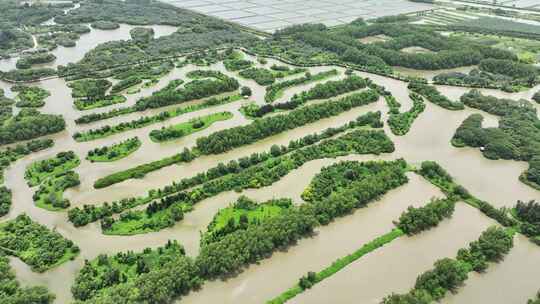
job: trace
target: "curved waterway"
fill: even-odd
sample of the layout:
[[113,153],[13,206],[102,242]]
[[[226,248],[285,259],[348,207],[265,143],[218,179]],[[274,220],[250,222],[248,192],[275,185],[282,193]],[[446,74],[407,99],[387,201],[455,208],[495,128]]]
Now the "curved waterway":
[[[219,155],[203,156],[190,163],[170,166],[148,174],[144,178],[129,180],[97,191],[91,187],[96,179],[117,171],[173,155],[196,144],[196,139],[216,131],[250,123],[239,111],[242,101],[185,114],[167,121],[93,141],[78,144],[71,137],[74,132],[135,119],[143,115],[153,115],[171,107],[130,114],[78,127],[73,121],[82,113],[73,108],[70,90],[61,78],[36,83],[52,92],[42,112],[63,114],[67,123],[66,131],[50,136],[56,141],[53,148],[30,155],[14,163],[5,173],[5,185],[13,191],[13,205],[9,214],[1,222],[26,212],[35,220],[56,230],[79,245],[82,253],[78,258],[42,274],[33,273],[27,266],[14,258],[11,263],[23,285],[41,284],[49,287],[57,296],[57,303],[68,303],[71,299],[69,287],[84,260],[94,258],[99,254],[130,250],[140,251],[146,247],[160,246],[170,239],[176,239],[185,246],[188,254],[194,256],[198,253],[200,232],[204,230],[216,212],[235,200],[241,194],[233,192],[227,192],[201,202],[175,226],[158,232],[132,236],[102,236],[98,222],[78,229],[69,223],[65,212],[51,212],[35,207],[32,198],[33,189],[29,189],[24,180],[24,169],[34,161],[49,158],[61,151],[74,150],[83,161],[76,171],[81,175],[81,186],[66,191],[65,196],[71,200],[73,206],[116,200],[120,198],[143,195],[150,189],[165,186],[176,180],[194,175],[224,162],[270,149],[273,144],[286,145],[289,141],[332,127],[338,127],[366,112],[381,110],[386,121],[387,106],[382,98],[376,103],[354,109],[346,113],[319,121]],[[192,293],[180,302],[187,303],[259,303],[269,299],[291,286],[308,271],[322,269],[334,260],[351,252],[363,244],[392,229],[392,223],[407,206],[424,204],[430,197],[443,195],[437,189],[412,173],[408,184],[387,194],[379,201],[350,215],[318,229],[314,237],[302,240],[286,252],[279,252],[257,265],[250,266],[244,273],[225,282],[217,281],[207,283],[201,291]],[[528,166],[523,162],[485,159],[477,149],[451,147],[450,140],[456,128],[472,113],[482,113],[485,118],[484,126],[497,126],[497,117],[470,109],[454,112],[445,110],[428,102],[426,109],[413,124],[410,132],[404,136],[393,136],[386,126],[385,130],[396,146],[396,153],[382,155],[352,156],[313,161],[290,173],[270,187],[248,190],[242,193],[261,201],[276,197],[290,197],[297,203],[302,203],[300,195],[311,179],[323,167],[342,159],[359,160],[405,158],[408,162],[417,165],[424,160],[436,160],[473,194],[499,207],[515,205],[516,200],[540,199],[539,192],[519,182],[518,177]],[[454,218],[422,236],[396,240],[392,252],[415,252],[418,245],[431,255],[415,265],[415,269],[373,289],[372,299],[412,286],[412,280],[436,258],[454,253],[454,247],[439,248],[438,240],[447,238],[456,246],[462,247],[471,237],[476,238],[488,219],[464,207],[459,207]],[[148,133],[154,129],[225,110],[234,113],[233,119],[216,123],[207,129],[171,142],[155,143],[149,140]],[[137,135],[143,142],[142,147],[127,158],[111,163],[91,163],[83,159],[90,149],[112,144]],[[135,103],[138,98],[149,95],[173,79],[184,78],[188,71],[202,68],[189,65],[165,75],[155,87],[142,89],[140,93],[129,95],[126,103],[84,113],[101,112]],[[390,90],[402,105],[402,111],[410,109],[411,104],[405,83],[381,76],[359,73]],[[237,73],[227,72],[220,63],[207,68],[219,70],[238,79],[242,85],[248,85],[254,91],[251,100],[263,105],[265,89],[252,81],[240,78]],[[481,90],[486,94],[515,99],[530,98],[537,88],[526,92],[508,94],[492,90]],[[469,89],[439,86],[443,94],[455,99]],[[288,89],[281,101],[316,84]],[[333,290],[333,294],[357,292],[344,287]],[[0,82],[0,88],[6,88],[7,96],[14,96],[9,90],[10,84]],[[525,268],[528,261],[521,259],[513,263]],[[309,68],[312,74],[329,68]],[[504,280],[495,278],[492,284],[503,284]],[[507,290],[514,295],[526,290]],[[389,251],[384,247],[382,255]],[[448,224],[456,229],[445,228]],[[399,253],[398,257],[409,258]]]
[[[50,52],[51,53],[56,56],[56,60],[50,63],[44,64],[40,64],[39,67],[50,67],[54,68],[60,65],[66,66],[69,63],[74,63],[80,61],[86,53],[100,44],[111,41],[126,40],[130,39],[130,30],[138,26],[134,26],[121,23],[119,29],[109,30],[101,30],[92,28],[87,24],[91,29],[90,33],[81,34],[80,39],[76,41],[76,46],[70,47],[59,46]],[[176,27],[163,25],[155,25],[151,26],[139,26],[142,27],[154,29],[155,37],[158,37],[174,33],[177,29]],[[0,60],[0,70],[5,72],[16,68],[15,66],[19,57],[13,57],[8,59]]]

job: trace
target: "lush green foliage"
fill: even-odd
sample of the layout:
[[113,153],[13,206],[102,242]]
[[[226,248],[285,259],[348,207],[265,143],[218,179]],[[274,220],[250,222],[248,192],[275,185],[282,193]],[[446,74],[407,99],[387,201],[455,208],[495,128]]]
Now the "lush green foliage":
[[219,131],[205,137],[201,137],[197,139],[196,149],[203,154],[216,154],[228,151],[239,146],[250,144],[264,138],[320,120],[320,119],[338,115],[353,108],[375,102],[379,96],[377,92],[373,90],[353,94],[335,101],[329,101],[300,108],[286,114],[263,118],[255,121],[247,126],[241,126]]
[[[156,267],[145,273],[136,276],[131,280],[114,285],[101,291],[95,296],[86,301],[77,301],[74,303],[99,304],[103,304],[108,303],[112,304],[121,303],[131,304],[142,303],[170,303],[175,299],[182,295],[186,294],[191,290],[199,288],[202,284],[202,280],[198,275],[198,269],[191,258],[185,256],[173,258],[168,260],[166,255],[161,255],[165,258],[161,267]],[[80,286],[75,290],[84,293],[94,293],[94,287],[90,286]],[[91,277],[88,281],[91,283],[95,281]]]
[[125,252],[120,252],[112,256],[102,254],[90,262],[86,261],[85,265],[79,272],[71,289],[75,299],[82,300],[87,300],[95,296],[103,289],[122,284],[133,282],[142,275],[163,267],[165,263],[178,259],[183,260],[185,256],[184,248],[175,241],[168,241],[166,245],[154,249],[146,248],[142,253],[135,253],[131,251]]
[[[392,109],[399,108],[394,105],[390,110],[391,112],[388,119],[388,124],[393,134],[398,135],[405,135],[409,131],[412,124],[417,117],[424,111],[425,107],[422,97],[414,93],[409,95],[412,101],[413,101],[413,105],[409,111],[400,113],[392,113]],[[385,96],[388,103],[393,105],[392,101],[388,102],[389,99],[392,100],[394,96]]]
[[[195,80],[186,84],[184,88],[178,89],[168,86],[155,93],[149,97],[144,97],[138,100],[134,106],[112,110],[112,111],[100,114],[93,114],[76,119],[76,123],[85,123],[117,116],[138,111],[143,111],[149,108],[157,108],[186,102],[192,100],[208,97],[222,93],[232,92],[240,88],[238,83],[235,79],[222,75],[227,79],[221,80],[213,80],[209,79]],[[228,103],[239,99],[238,94],[220,99],[211,99],[201,104],[192,106],[185,108],[179,108],[161,113],[153,116],[145,116],[133,121],[123,123],[113,126],[106,125],[98,129],[92,129],[85,132],[77,132],[72,136],[78,141],[87,141],[108,136],[117,133],[132,129],[146,126],[156,122],[163,121],[182,114],[216,105]]]
[[514,79],[513,77],[500,74],[495,74],[477,69],[472,69],[468,74],[459,72],[447,72],[436,75],[433,79],[435,84],[439,84],[475,87],[484,88],[496,88],[508,92],[517,92],[523,89],[523,88],[531,85],[530,79]]
[[40,64],[52,62],[56,60],[56,56],[50,53],[36,53],[34,54],[26,55],[17,60],[16,65],[17,69],[27,69],[31,68],[32,65],[36,64]]
[[292,201],[289,199],[273,199],[266,202],[260,203],[255,202],[242,195],[235,203],[226,208],[220,210],[214,217],[208,226],[201,238],[201,247],[220,240],[227,235],[239,230],[246,230],[249,226],[259,225],[264,221],[270,218],[282,215],[284,213],[289,211],[292,206]]
[[80,183],[79,175],[73,171],[68,171],[46,179],[40,184],[38,190],[33,194],[33,199],[37,206],[52,211],[56,211],[68,208],[70,205],[70,200],[63,198],[63,192],[68,188],[78,186]]
[[257,141],[309,123],[314,122],[320,119],[337,115],[352,108],[367,104],[377,100],[378,94],[374,91],[370,90],[345,97],[337,101],[330,101],[323,103],[304,107],[291,112],[287,114],[264,118],[245,126],[241,126],[223,130],[213,133],[209,136],[197,138],[197,146],[191,150],[185,148],[183,152],[154,162],[145,164],[109,175],[99,179],[94,184],[94,188],[102,188],[131,178],[142,177],[148,173],[179,162],[189,162],[201,154],[216,154],[224,152],[240,146],[249,144]]
[[64,238],[57,231],[52,231],[46,227],[35,222],[28,216],[23,214],[18,216],[14,219],[0,224],[0,250],[6,254],[16,256],[31,267],[35,271],[42,272],[58,265],[78,255],[79,249],[73,242]]
[[486,71],[495,74],[500,74],[505,75],[511,77],[515,79],[524,79],[528,82],[529,86],[533,86],[536,82],[537,84],[536,77],[540,74],[540,70],[533,66],[509,60],[489,59],[485,59],[480,62],[479,68],[484,71]]
[[273,65],[270,70],[263,68],[254,68],[256,67],[246,69],[239,72],[239,75],[244,78],[253,79],[257,84],[265,86],[273,84],[275,82],[276,78],[280,78],[305,72],[307,70],[304,68],[294,68],[292,69],[287,66],[279,66]]
[[489,217],[494,219],[502,225],[508,227],[512,227],[517,225],[516,220],[510,217],[507,209],[505,208],[498,209],[487,202],[479,199],[470,194],[464,187],[455,183],[450,175],[438,164],[432,161],[423,161],[421,167],[417,172],[432,183],[438,187],[448,196],[452,199],[455,198],[460,199],[472,206],[479,209],[482,212]]
[[470,107],[480,109],[494,115],[501,116],[498,128],[482,128],[481,123],[483,118],[479,115],[470,115],[457,130],[452,140],[453,145],[462,146],[481,147],[483,155],[490,159],[511,159],[529,162],[529,168],[520,179],[533,187],[540,187],[540,131],[538,127],[540,123],[535,108],[527,100],[517,101],[482,95],[478,90],[472,90],[461,97],[461,102]]
[[450,218],[454,211],[455,200],[450,199],[439,199],[435,200],[432,200],[424,206],[416,208],[411,206],[404,212],[401,215],[399,219],[396,223],[396,226],[408,235],[413,235],[437,226],[439,222],[440,222],[446,218]]
[[11,90],[18,93],[16,99],[17,101],[15,105],[18,107],[31,107],[35,108],[37,107],[41,107],[45,105],[45,98],[51,95],[49,91],[40,87],[34,86],[16,85],[11,88]]
[[[333,218],[343,216],[375,200],[386,192],[408,181],[405,174],[406,163],[402,160],[391,162],[343,162],[333,165],[335,174],[341,175],[350,170],[363,173],[363,178],[350,181],[322,200],[297,207],[289,206],[287,211],[250,224],[244,229],[238,229],[227,234],[218,240],[203,245],[193,265],[188,258],[177,257],[159,267],[151,268],[146,274],[141,274],[130,280],[129,276],[125,275],[127,281],[101,291],[92,299],[84,303],[115,303],[116,299],[129,295],[127,303],[135,303],[143,299],[148,299],[153,303],[170,303],[173,297],[186,293],[191,289],[200,286],[203,279],[232,275],[241,271],[250,264],[267,257],[277,249],[292,245],[299,239],[311,234],[315,226],[328,224]],[[106,280],[94,280],[95,277],[102,277],[98,266],[85,266],[85,274],[79,277],[78,282],[88,282],[89,284],[78,284],[74,291],[82,291],[84,295],[90,295],[112,277],[107,275]],[[365,253],[360,251],[335,264],[335,268],[344,266]],[[368,246],[376,248],[401,234],[393,234]],[[103,264],[111,264],[111,259],[102,256],[101,260]],[[184,268],[174,267],[174,263],[184,262]],[[113,273],[118,269],[124,266],[113,266]],[[157,277],[162,285],[155,285]],[[92,264],[100,264],[100,258]],[[136,269],[138,265],[130,268]],[[171,269],[177,269],[174,273]]]
[[254,64],[250,61],[245,59],[240,58],[236,58],[234,59],[226,59],[224,60],[224,64],[227,70],[230,71],[238,71],[243,70],[249,68]]
[[[256,41],[252,48],[256,53],[270,54],[284,58],[293,62],[304,64],[340,62],[374,73],[388,75],[392,73],[391,66],[401,66],[415,69],[434,70],[479,64],[483,59],[497,59],[517,61],[517,57],[508,51],[498,49],[458,37],[445,37],[441,35],[434,29],[398,22],[383,22],[368,24],[362,21],[354,21],[350,24],[330,29],[322,25],[302,27],[292,27],[284,31],[276,32],[270,40],[262,42]],[[387,41],[376,43],[361,43],[360,39],[379,35],[384,35],[392,38]],[[429,53],[409,53],[401,50],[408,47],[422,47],[432,52]]]
[[321,72],[314,75],[310,75],[312,74],[307,71],[305,76],[279,82],[269,86],[266,88],[265,101],[269,103],[273,102],[282,95],[285,89],[296,86],[309,83],[311,82],[323,80],[330,77],[338,75],[338,71],[334,69],[333,70]]
[[5,255],[0,253],[0,282],[3,282],[0,285],[0,302],[8,304],[29,304],[33,303],[46,304],[51,304],[55,298],[54,294],[49,293],[47,289],[41,286],[23,287],[21,286],[9,264],[9,260]]
[[463,110],[464,106],[462,102],[456,101],[452,101],[438,91],[435,86],[433,86],[418,82],[411,82],[408,86],[409,89],[418,94],[424,97],[429,101],[437,105],[449,110]]
[[142,44],[148,43],[154,39],[154,35],[155,35],[153,28],[136,27],[130,30],[130,35],[133,40],[137,43]]
[[75,107],[79,110],[88,110],[101,107],[104,107],[116,104],[125,102],[126,100],[125,96],[119,95],[109,95],[100,99],[94,100],[87,99],[85,100],[80,99],[75,101],[74,103]]
[[156,204],[149,205],[145,211],[131,211],[121,214],[119,222],[109,219],[102,222],[105,232],[115,234],[131,234],[159,230],[173,225],[177,221],[183,218],[183,213],[189,211],[193,205],[204,199],[214,196],[225,191],[234,190],[238,191],[248,188],[257,188],[269,185],[279,180],[284,175],[311,160],[355,153],[359,154],[393,152],[394,146],[382,131],[357,130],[337,138],[324,141],[317,145],[310,146],[277,158],[271,158],[264,162],[233,174],[227,175],[222,178],[216,179],[203,184],[198,188],[185,192],[180,192],[174,195],[166,197]]
[[470,243],[467,249],[464,248],[459,250],[456,259],[446,258],[436,261],[432,270],[429,270],[418,276],[414,288],[410,290],[407,294],[393,294],[385,298],[382,303],[387,304],[428,304],[442,299],[448,291],[455,292],[464,282],[468,277],[468,272],[472,270],[479,272],[485,270],[488,266],[487,262],[500,262],[513,246],[513,234],[505,229],[493,226],[482,233],[478,240]]
[[269,152],[255,153],[248,157],[244,157],[237,160],[233,160],[226,164],[221,163],[207,171],[171,184],[161,189],[153,189],[149,191],[148,196],[144,197],[123,199],[119,201],[115,201],[110,204],[106,202],[100,206],[95,204],[91,205],[84,205],[82,209],[77,207],[69,210],[68,215],[69,220],[77,226],[85,225],[90,222],[112,215],[148,202],[168,196],[178,192],[207,182],[229,174],[238,173],[243,170],[266,161],[271,157],[275,157],[295,151],[360,126],[370,126],[376,128],[382,127],[381,116],[381,112],[369,112],[346,124],[337,128],[329,128],[318,134],[311,134],[297,140],[290,141],[287,147],[272,146]]
[[292,110],[302,105],[311,100],[320,99],[326,99],[365,88],[374,84],[368,79],[353,75],[351,75],[344,79],[333,81],[329,81],[315,85],[314,87],[306,91],[303,91],[299,94],[295,94],[290,101],[259,106],[252,104],[245,106],[243,106],[241,110],[249,117],[260,117],[277,110]]
[[135,75],[134,76],[130,76],[126,78],[121,80],[117,83],[111,88],[111,93],[117,93],[124,90],[134,86],[142,83],[143,79]]
[[532,200],[526,203],[519,200],[515,207],[516,218],[521,221],[520,230],[521,232],[530,237],[533,242],[540,245],[540,203]]
[[163,127],[157,130],[152,130],[149,135],[152,140],[156,142],[160,142],[167,141],[183,137],[196,132],[201,131],[209,127],[216,122],[231,119],[234,115],[230,112],[221,112],[199,117],[186,122],[167,127]]
[[67,152],[60,152],[53,158],[43,160],[34,162],[26,168],[25,174],[25,178],[29,186],[34,186],[38,185],[42,182],[47,179],[64,173],[78,166],[80,161],[76,154],[72,150]]
[[203,98],[218,94],[235,91],[239,89],[239,84],[236,80],[221,73],[212,71],[212,74],[215,79],[197,79],[185,84],[184,88],[174,90],[165,89],[155,93],[149,97],[144,97],[138,100],[135,105],[136,110],[141,111],[151,108],[157,108],[182,103],[191,100]]
[[[144,116],[136,120],[126,123],[113,126],[109,126],[109,130],[107,133],[103,133],[103,137],[125,131],[149,125],[157,122],[161,122],[180,115],[208,108],[233,102],[240,100],[241,96],[239,95],[232,95],[220,98],[211,98],[199,104],[192,105],[185,107],[180,107],[151,116]],[[76,124],[85,124],[133,112],[132,109],[126,108],[118,110],[113,110],[109,112],[91,114],[82,116],[76,120]]]
[[117,29],[121,26],[118,23],[109,21],[100,20],[92,23],[91,22],[91,27],[94,28],[102,30],[112,30]]
[[42,136],[59,132],[65,129],[65,122],[61,115],[43,114],[31,109],[22,109],[17,115],[0,126],[0,145],[12,143],[25,140],[33,139]]
[[48,77],[57,75],[57,70],[50,68],[33,68],[29,69],[25,69],[11,70],[7,72],[0,72],[0,78],[11,81],[19,81],[26,82],[41,79]]
[[[36,140],[30,141],[24,144],[20,144],[13,147],[9,147],[4,150],[0,151],[0,180],[3,184],[4,173],[3,175],[5,169],[10,166],[10,164],[23,157],[30,154],[30,153],[40,151],[53,146],[53,141],[50,139],[43,139],[41,140]],[[12,197],[11,192],[9,189],[3,186],[0,186],[0,216],[6,215],[9,211],[12,202],[11,197]]]
[[105,97],[107,91],[112,85],[111,81],[104,79],[82,79],[71,82],[67,84],[72,90],[71,96],[74,98],[83,98],[91,100],[99,99]]
[[88,154],[86,158],[92,162],[110,162],[118,160],[126,157],[138,150],[142,143],[138,137],[134,137],[125,140],[121,142],[110,146],[106,146],[92,150],[88,151]]
[[327,168],[323,168],[323,172],[330,169],[337,175],[342,175],[351,170],[363,176],[340,186],[328,196],[319,201],[315,201],[293,209],[280,216],[273,217],[263,221],[260,225],[249,227],[244,230],[239,230],[227,235],[219,241],[208,244],[202,248],[197,260],[202,276],[207,277],[215,277],[238,272],[246,265],[259,260],[279,247],[288,246],[305,235],[310,234],[315,226],[320,224],[325,225],[335,218],[347,215],[355,209],[366,205],[389,190],[397,187],[407,182],[407,178],[404,174],[404,162],[399,160],[394,162],[341,162]]

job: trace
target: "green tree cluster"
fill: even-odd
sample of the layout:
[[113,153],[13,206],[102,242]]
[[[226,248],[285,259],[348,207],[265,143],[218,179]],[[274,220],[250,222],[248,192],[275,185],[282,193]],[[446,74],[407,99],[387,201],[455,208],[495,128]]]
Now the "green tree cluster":
[[34,271],[43,272],[75,257],[79,252],[79,248],[71,241],[64,238],[61,234],[35,222],[28,215],[22,214],[11,220],[4,222],[0,225],[0,250],[6,254],[16,256],[31,267]]

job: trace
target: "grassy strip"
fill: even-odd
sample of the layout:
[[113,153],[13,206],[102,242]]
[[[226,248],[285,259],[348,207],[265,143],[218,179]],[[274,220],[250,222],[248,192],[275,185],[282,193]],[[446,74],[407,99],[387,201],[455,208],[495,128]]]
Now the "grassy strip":
[[190,150],[185,150],[184,152],[156,161],[141,165],[122,171],[111,174],[103,178],[98,179],[94,184],[94,188],[98,189],[107,187],[113,184],[117,183],[133,178],[143,178],[146,174],[174,164],[190,161],[199,154],[193,154]]
[[98,100],[85,100],[79,99],[74,102],[74,104],[77,110],[88,110],[112,105],[125,102],[126,100],[125,96],[119,95],[110,95]]
[[92,162],[110,162],[118,160],[126,157],[139,149],[142,143],[138,137],[133,137],[117,144],[111,146],[107,146],[95,149],[88,152],[86,159]]
[[[329,266],[315,274],[315,279],[310,282],[314,285],[331,276],[367,254],[383,246],[404,235],[404,232],[399,229],[395,229],[390,232],[379,237],[365,244],[359,249],[352,253],[335,261]],[[297,283],[295,286],[287,290],[277,297],[267,302],[267,304],[282,304],[293,298],[305,290]]]
[[214,113],[209,115],[196,118],[187,122],[177,124],[169,127],[151,131],[149,135],[152,141],[157,142],[162,142],[172,140],[189,135],[193,133],[201,131],[209,127],[216,122],[221,121],[228,120],[233,118],[233,113],[226,111],[224,112]]
[[[131,130],[145,127],[155,123],[162,122],[181,115],[192,112],[212,107],[231,103],[242,99],[242,95],[236,94],[230,96],[219,98],[211,98],[202,103],[185,107],[180,107],[151,116],[143,116],[138,119],[112,126],[107,125],[99,129],[94,129],[84,132],[78,132],[74,134],[74,137],[77,142],[84,142],[107,137],[112,135]],[[118,111],[121,115],[134,112],[134,111],[125,112],[121,111]],[[118,116],[117,114],[110,117]]]

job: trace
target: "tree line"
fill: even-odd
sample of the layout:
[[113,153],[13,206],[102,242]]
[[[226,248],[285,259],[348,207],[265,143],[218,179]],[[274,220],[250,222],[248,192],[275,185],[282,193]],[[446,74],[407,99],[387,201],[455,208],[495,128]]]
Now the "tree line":
[[302,105],[311,100],[322,99],[326,99],[365,88],[372,83],[369,79],[353,75],[345,78],[345,79],[333,81],[329,81],[315,85],[314,87],[306,91],[303,91],[299,94],[295,94],[288,102],[274,103],[270,103],[260,106],[252,106],[254,105],[244,106],[242,109],[246,115],[253,117],[261,117],[276,110],[292,110]]
[[297,109],[287,114],[264,118],[257,120],[246,126],[241,126],[219,131],[205,137],[201,137],[197,139],[196,150],[203,154],[219,154],[240,146],[249,144],[270,136],[314,122],[323,118],[335,116],[356,107],[368,104],[377,101],[379,96],[377,92],[373,90],[369,90],[364,92],[354,94],[340,99],[336,101],[330,101],[319,104],[312,105]]
[[33,109],[22,109],[17,115],[7,122],[0,126],[0,144],[8,144],[20,141],[34,139],[38,137],[55,133],[65,130],[65,121],[61,115],[43,114]]

